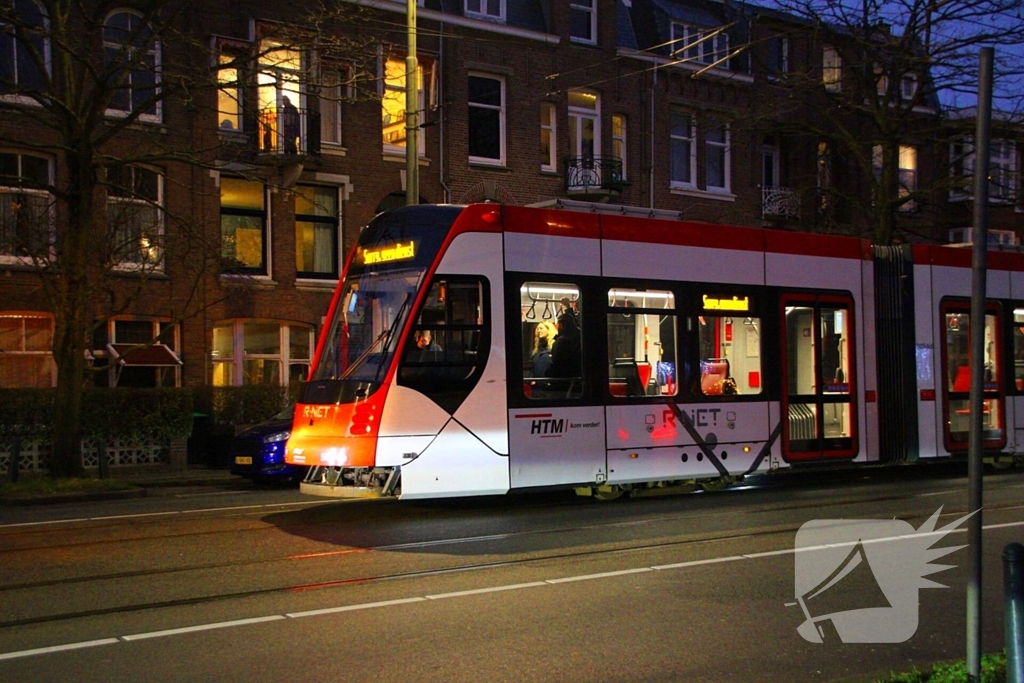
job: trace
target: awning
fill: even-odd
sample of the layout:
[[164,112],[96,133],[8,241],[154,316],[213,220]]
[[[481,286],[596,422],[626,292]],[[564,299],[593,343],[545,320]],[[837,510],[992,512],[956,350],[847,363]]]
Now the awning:
[[157,343],[150,346],[142,346],[130,344],[107,344],[106,348],[110,355],[113,362],[123,366],[144,367],[161,367],[182,365],[182,361],[174,351],[162,343]]

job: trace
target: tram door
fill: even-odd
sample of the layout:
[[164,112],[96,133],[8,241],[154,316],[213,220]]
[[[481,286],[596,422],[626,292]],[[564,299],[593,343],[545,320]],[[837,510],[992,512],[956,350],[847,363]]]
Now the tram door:
[[787,460],[800,462],[834,458],[849,458],[856,455],[856,420],[854,395],[853,300],[847,296],[819,295],[785,295],[782,300],[783,334],[782,363],[782,386],[783,442],[784,456]]

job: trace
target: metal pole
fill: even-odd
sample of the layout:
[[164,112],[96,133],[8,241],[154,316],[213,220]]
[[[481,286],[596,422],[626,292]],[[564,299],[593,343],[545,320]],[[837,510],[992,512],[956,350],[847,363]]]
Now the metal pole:
[[1003,554],[1004,576],[1004,644],[1006,655],[1006,683],[1024,683],[1024,656],[1021,651],[1024,647],[1024,545],[1012,543],[1005,546]]
[[969,683],[980,683],[981,637],[982,536],[982,483],[983,465],[982,412],[983,408],[985,335],[988,202],[989,144],[991,112],[993,48],[982,48],[980,52],[978,101],[975,142],[974,191],[973,260],[970,337],[971,377],[969,400],[970,424],[968,444],[969,493],[969,510],[975,513],[968,522],[968,541],[970,557],[967,591],[967,663]]
[[418,96],[419,90],[417,52],[417,19],[416,14],[417,0],[407,0],[407,48],[405,85],[406,93],[406,205],[417,205],[419,200],[418,151]]

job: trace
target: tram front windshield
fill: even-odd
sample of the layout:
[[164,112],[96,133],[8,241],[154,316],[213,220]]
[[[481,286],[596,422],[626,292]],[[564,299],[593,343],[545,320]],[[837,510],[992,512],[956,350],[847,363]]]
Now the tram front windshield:
[[354,279],[345,283],[341,300],[329,327],[322,357],[313,374],[312,380],[346,379],[373,382],[380,381],[393,356],[399,338],[424,273],[421,268],[380,272],[364,272]]

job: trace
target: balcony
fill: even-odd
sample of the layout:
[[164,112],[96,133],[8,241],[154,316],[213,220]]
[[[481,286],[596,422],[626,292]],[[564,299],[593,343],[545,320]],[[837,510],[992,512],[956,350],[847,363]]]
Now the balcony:
[[259,111],[257,137],[257,147],[260,158],[284,164],[300,163],[304,158],[320,156],[321,143],[320,113],[317,111],[293,108],[288,109],[270,108]]
[[777,217],[790,218],[800,218],[800,195],[796,190],[779,187],[762,187],[762,217],[767,218]]
[[625,185],[622,176],[622,159],[617,157],[579,157],[575,158],[566,158],[565,163],[566,190],[567,196],[602,196],[606,197],[617,196]]

